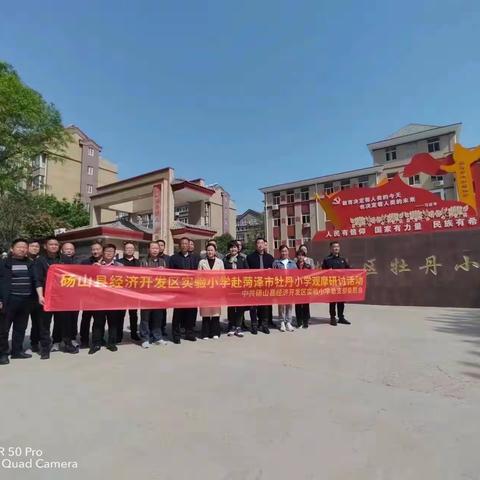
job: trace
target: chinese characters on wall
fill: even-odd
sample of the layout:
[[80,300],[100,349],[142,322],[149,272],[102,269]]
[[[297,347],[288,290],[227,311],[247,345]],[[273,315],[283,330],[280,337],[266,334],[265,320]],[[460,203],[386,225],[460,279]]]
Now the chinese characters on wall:
[[[393,275],[397,276],[403,273],[415,271],[417,269],[427,275],[437,276],[441,268],[450,268],[442,263],[441,264],[437,255],[430,255],[425,258],[424,262],[420,265],[409,265],[405,259],[396,257],[391,260],[388,266],[388,269]],[[475,261],[469,256],[463,255],[462,259],[452,267],[454,271],[463,271],[468,272],[474,269],[480,269],[480,262]],[[371,258],[366,260],[363,266],[366,271],[366,275],[376,275],[379,273],[377,269],[377,258]]]

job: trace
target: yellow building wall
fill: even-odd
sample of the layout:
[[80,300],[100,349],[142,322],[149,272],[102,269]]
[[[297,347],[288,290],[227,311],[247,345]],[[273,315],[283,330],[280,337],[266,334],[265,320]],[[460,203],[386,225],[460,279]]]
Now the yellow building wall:
[[110,210],[102,209],[101,214],[101,223],[106,223],[115,221],[117,219],[117,215],[115,211]]
[[98,186],[106,185],[118,181],[118,170],[117,166],[106,160],[101,157],[99,162],[98,181]]
[[80,162],[81,161],[82,149],[79,143],[81,138],[78,134],[70,132],[72,140],[68,144],[63,152],[59,153],[59,155],[72,159],[74,159]]
[[236,209],[232,208],[230,208],[229,215],[229,232],[232,236],[232,237],[236,238],[237,234],[237,227],[236,225],[237,213]]
[[75,133],[71,133],[71,140],[62,152],[52,152],[47,154],[47,167],[45,173],[46,188],[45,193],[50,194],[61,200],[64,199],[71,200],[80,193],[81,164],[81,158],[82,150],[79,144],[80,136]]
[[72,200],[80,193],[81,162],[65,158],[56,162],[49,158],[47,161],[46,180],[46,193],[52,195],[61,200],[64,198],[68,200]]

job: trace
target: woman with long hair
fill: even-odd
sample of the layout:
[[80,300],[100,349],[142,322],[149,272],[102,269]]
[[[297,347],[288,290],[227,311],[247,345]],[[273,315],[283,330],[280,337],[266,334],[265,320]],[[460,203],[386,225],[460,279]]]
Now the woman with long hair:
[[[202,317],[202,321],[201,338],[205,340],[210,338],[217,339],[220,337],[220,323],[221,307],[204,307],[200,309],[200,314]],[[217,246],[213,243],[209,243],[206,248],[206,258],[200,260],[198,266],[198,270],[224,270],[224,263],[217,256]]]
[[[296,322],[297,328],[308,328],[309,324],[310,314],[310,304],[296,304],[295,307]],[[312,269],[311,265],[306,261],[306,256],[304,251],[300,248],[297,252],[297,256],[296,263],[298,269]]]

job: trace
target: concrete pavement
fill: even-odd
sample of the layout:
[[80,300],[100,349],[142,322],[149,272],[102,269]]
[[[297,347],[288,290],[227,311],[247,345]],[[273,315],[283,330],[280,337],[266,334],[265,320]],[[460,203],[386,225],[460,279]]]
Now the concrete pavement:
[[42,469],[14,470],[0,467],[1,479],[137,478],[174,480],[355,479],[359,480],[480,479],[480,429],[478,417],[480,401],[480,315],[479,310],[347,305],[347,315],[353,325],[330,327],[324,304],[313,308],[315,319],[309,330],[244,337],[182,343],[143,350],[134,344],[121,345],[117,354],[104,350],[90,357],[84,349],[78,356],[54,352],[50,361],[18,360],[0,369],[1,402],[0,425],[0,447],[21,447],[23,461],[26,446],[42,450],[41,457],[47,461],[78,461],[78,469]]

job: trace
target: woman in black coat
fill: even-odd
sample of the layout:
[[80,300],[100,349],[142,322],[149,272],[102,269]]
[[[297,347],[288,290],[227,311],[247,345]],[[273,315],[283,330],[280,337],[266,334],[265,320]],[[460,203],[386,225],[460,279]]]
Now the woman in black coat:
[[[248,269],[248,264],[246,258],[240,255],[238,245],[236,241],[232,241],[228,244],[229,252],[224,258],[224,265],[226,270],[235,269]],[[228,336],[232,336],[243,337],[242,329],[241,329],[243,313],[246,307],[228,306],[227,312],[229,325]]]

